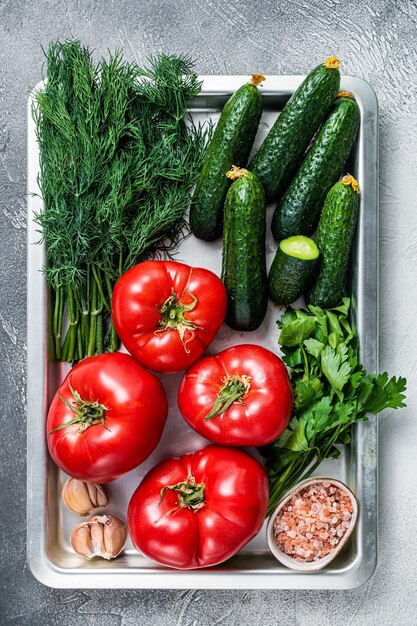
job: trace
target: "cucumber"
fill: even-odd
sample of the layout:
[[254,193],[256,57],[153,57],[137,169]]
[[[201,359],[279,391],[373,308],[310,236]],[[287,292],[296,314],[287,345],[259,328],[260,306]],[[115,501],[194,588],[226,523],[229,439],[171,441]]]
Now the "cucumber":
[[191,231],[196,237],[208,241],[212,241],[218,238],[222,233],[224,202],[230,183],[226,175],[234,162],[243,168],[246,164],[255,138],[262,111],[262,98],[257,86],[265,79],[261,74],[253,74],[251,81],[238,89],[227,102],[224,107],[209,146],[194,194],[190,210],[190,218],[189,222]]
[[227,176],[234,181],[227,194],[225,203],[222,269],[222,278],[228,294],[228,304],[226,322],[233,330],[252,331],[259,327],[265,317],[268,301],[265,251],[266,207],[265,196],[262,186],[254,174],[244,169],[233,167]]
[[268,276],[269,293],[272,300],[276,303],[286,305],[293,303],[302,295],[310,279],[318,261],[319,255],[319,250],[315,242],[311,239],[301,235],[282,240],[279,245]]
[[339,90],[340,84],[339,61],[334,57],[330,57],[325,63],[318,66],[309,74],[287,103],[251,162],[248,169],[256,174],[264,188],[268,202],[277,199],[281,196],[292,179],[315,133],[328,114]]
[[352,244],[355,232],[359,208],[359,189],[357,181],[351,175],[347,175],[332,187],[327,195],[320,219],[316,237],[316,241],[321,253],[316,276],[307,294],[307,301],[311,304],[325,308],[331,308],[336,306],[341,302],[347,272]]
[[324,201],[328,192],[340,177],[355,140],[359,125],[360,115],[358,106],[352,94],[348,95],[343,91],[343,96],[338,98],[329,116],[318,133],[317,137],[308,152],[299,170],[276,208],[272,221],[272,231],[274,238],[278,241],[293,235],[311,235],[316,227]]

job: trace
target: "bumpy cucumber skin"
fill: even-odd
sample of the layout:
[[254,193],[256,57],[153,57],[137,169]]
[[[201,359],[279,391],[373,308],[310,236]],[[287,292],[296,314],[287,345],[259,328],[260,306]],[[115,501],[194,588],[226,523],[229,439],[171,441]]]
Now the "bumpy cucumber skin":
[[313,70],[294,93],[282,111],[250,164],[248,169],[256,174],[264,188],[268,202],[279,199],[291,181],[315,133],[328,114],[334,102],[340,86],[340,74],[338,69],[326,68],[323,63]]
[[233,164],[242,168],[246,165],[255,137],[261,116],[262,110],[262,98],[257,86],[251,83],[247,83],[238,89],[226,103],[212,137],[194,194],[190,211],[190,230],[196,237],[206,241],[213,241],[222,235],[224,202],[231,181],[225,176]]
[[266,221],[265,210],[266,204],[264,191],[256,176],[249,172],[248,174],[234,181],[227,194],[225,204],[223,253],[222,264],[222,278],[228,294],[228,305],[226,322],[233,330],[252,331],[259,327],[265,316],[268,302],[265,251],[265,239]]
[[317,265],[318,258],[307,260],[294,257],[286,254],[278,247],[276,254],[269,272],[268,279],[269,294],[272,300],[277,304],[288,305],[296,301],[304,292]]
[[311,287],[306,295],[307,303],[324,308],[331,308],[338,305],[341,301],[349,262],[351,249],[356,227],[359,209],[359,194],[353,190],[352,186],[338,182],[331,189],[326,198],[319,224],[316,237],[316,243],[321,253],[318,265],[318,269]]
[[324,123],[301,166],[298,172],[278,205],[273,216],[271,228],[274,238],[279,241],[293,235],[310,235],[316,227],[324,201],[329,190],[335,183],[339,179],[356,137],[358,130],[360,118],[359,107],[353,98],[341,97],[336,102],[328,118]]

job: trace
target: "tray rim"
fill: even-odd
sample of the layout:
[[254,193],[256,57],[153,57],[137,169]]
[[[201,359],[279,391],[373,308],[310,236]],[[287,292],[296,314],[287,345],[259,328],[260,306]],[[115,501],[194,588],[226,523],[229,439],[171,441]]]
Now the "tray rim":
[[[46,528],[48,523],[46,482],[47,468],[49,462],[43,427],[39,428],[36,416],[41,406],[46,411],[45,395],[47,354],[44,336],[47,319],[47,289],[40,270],[45,260],[44,246],[34,244],[39,238],[32,216],[34,207],[39,200],[34,200],[33,192],[37,190],[38,163],[29,155],[38,153],[31,111],[32,95],[28,99],[27,170],[28,211],[27,216],[27,365],[27,547],[28,563],[33,575],[42,583],[52,588],[233,589],[344,589],[355,588],[365,583],[373,575],[377,562],[377,461],[374,469],[368,471],[369,491],[372,491],[374,511],[368,510],[368,522],[373,528],[374,543],[367,560],[361,552],[347,569],[354,575],[344,581],[344,573],[320,572],[313,574],[301,574],[293,572],[278,573],[272,570],[225,570],[211,569],[188,572],[168,569],[142,570],[115,568],[104,570],[85,568],[74,573],[58,566],[48,557],[46,549]],[[362,203],[366,205],[367,232],[374,232],[374,238],[368,239],[372,254],[368,254],[363,268],[364,280],[360,283],[362,306],[361,315],[367,331],[365,340],[361,337],[362,359],[368,368],[378,372],[378,251],[379,235],[378,212],[378,104],[374,90],[365,80],[343,74],[341,86],[345,89],[354,91],[362,111],[360,140],[362,148],[358,176],[366,182]],[[201,95],[230,94],[247,79],[245,75],[200,75],[203,85]],[[262,90],[265,95],[290,95],[304,79],[305,75],[266,75],[268,88]],[[377,460],[377,419],[373,418],[363,425],[374,445]],[[41,88],[45,81],[41,81],[34,90]],[[226,83],[228,88],[219,88],[219,84]]]

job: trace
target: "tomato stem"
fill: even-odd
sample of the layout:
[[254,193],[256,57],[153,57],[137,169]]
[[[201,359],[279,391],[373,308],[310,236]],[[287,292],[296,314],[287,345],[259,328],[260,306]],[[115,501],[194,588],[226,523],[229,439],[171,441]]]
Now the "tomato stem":
[[155,332],[161,332],[167,330],[176,330],[179,334],[182,343],[187,352],[186,345],[190,339],[184,342],[184,338],[186,331],[196,330],[197,326],[185,317],[186,313],[193,310],[196,306],[198,301],[194,295],[188,291],[187,292],[192,299],[191,303],[187,305],[179,302],[177,294],[172,290],[172,293],[163,304],[159,312],[163,316],[158,325],[159,329]]
[[165,486],[161,491],[159,504],[161,503],[167,490],[174,491],[178,494],[178,503],[181,508],[188,508],[193,511],[197,511],[204,506],[204,483],[196,483],[194,476],[188,476],[186,481],[180,482],[174,485]]
[[249,393],[251,377],[244,374],[243,375],[235,374],[236,375],[227,377],[222,380],[223,385],[212,408],[204,419],[208,421],[217,416],[223,414],[235,401],[242,405],[246,405],[243,399]]
[[107,407],[97,401],[84,401],[81,397],[78,391],[74,390],[69,382],[68,384],[75,404],[69,401],[58,394],[58,396],[63,403],[75,413],[75,417],[52,430],[49,434],[53,433],[74,424],[78,424],[78,428],[79,432],[82,432],[91,426],[101,423],[103,427],[107,428],[104,423],[105,413]]

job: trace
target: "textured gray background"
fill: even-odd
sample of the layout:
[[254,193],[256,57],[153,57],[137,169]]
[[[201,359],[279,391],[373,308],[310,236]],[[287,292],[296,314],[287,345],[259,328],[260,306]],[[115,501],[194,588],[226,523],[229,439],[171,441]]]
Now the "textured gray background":
[[[1,483],[1,604],[0,623],[39,625],[201,625],[304,625],[395,624],[402,626],[417,625],[416,566],[417,461],[416,456],[417,429],[414,414],[416,407],[417,342],[415,337],[417,233],[415,179],[417,168],[416,68],[417,64],[417,3],[412,1],[310,0],[222,2],[218,0],[178,0],[36,1],[0,0],[0,274],[0,394],[2,478]],[[159,591],[111,592],[50,590],[36,582],[25,563],[25,355],[26,342],[25,203],[26,134],[25,121],[28,87],[38,82],[43,59],[41,47],[57,36],[80,38],[99,53],[122,46],[127,56],[141,60],[152,51],[187,52],[197,57],[200,73],[305,73],[332,53],[343,59],[342,71],[366,78],[374,87],[380,100],[381,164],[381,194],[380,367],[409,378],[408,408],[397,414],[385,414],[380,423],[380,462],[379,563],[374,577],[359,590],[344,592],[277,592]]]

